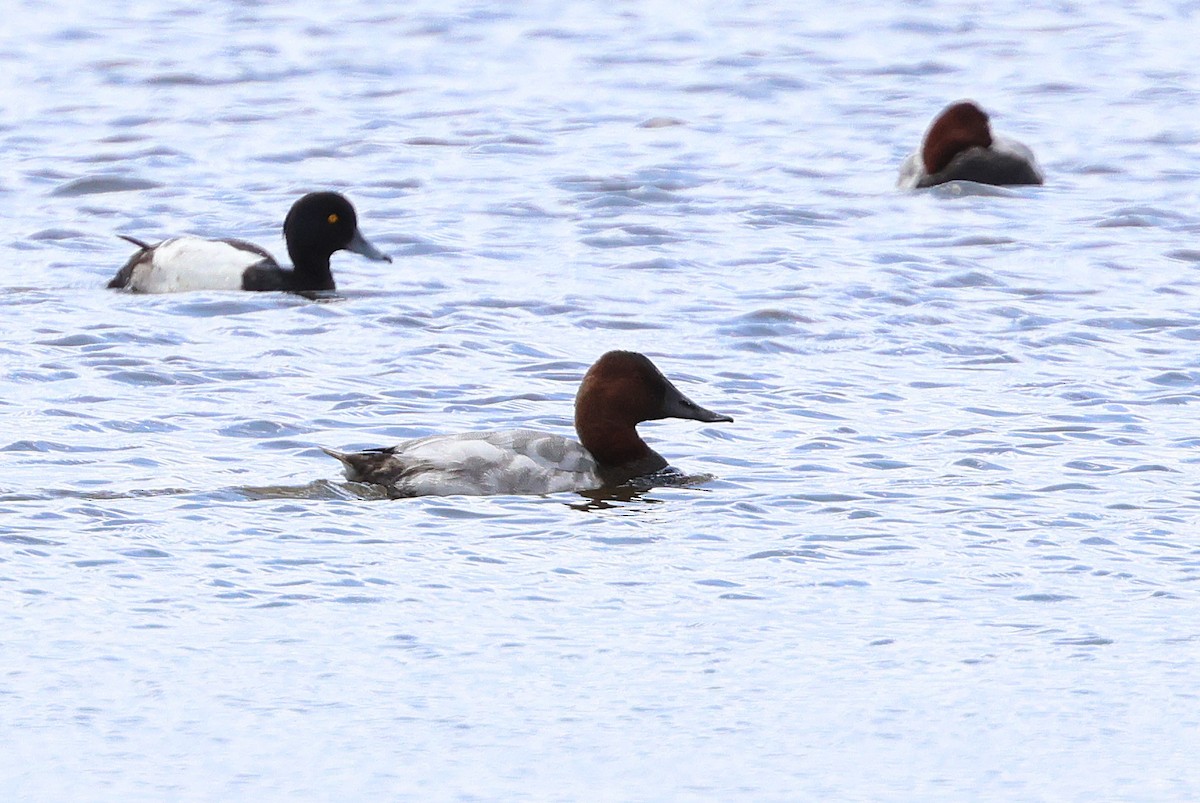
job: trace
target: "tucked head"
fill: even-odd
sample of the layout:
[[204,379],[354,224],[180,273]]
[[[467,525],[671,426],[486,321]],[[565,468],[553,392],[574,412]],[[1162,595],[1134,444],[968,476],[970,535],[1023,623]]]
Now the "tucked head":
[[961,101],[950,105],[935,119],[925,137],[922,152],[922,158],[927,174],[934,174],[944,169],[958,153],[973,147],[987,148],[993,144],[988,115],[971,101]]
[[289,253],[297,267],[309,258],[316,257],[326,259],[338,250],[348,250],[375,260],[391,262],[391,258],[374,247],[359,232],[354,208],[343,195],[333,192],[316,192],[307,194],[294,203],[285,219],[283,230]]
[[626,351],[609,351],[594,363],[585,376],[576,397],[576,428],[581,430],[587,421],[601,419],[632,426],[644,421],[671,417],[709,422],[731,422],[733,418],[707,410],[694,403],[678,390],[644,354]]

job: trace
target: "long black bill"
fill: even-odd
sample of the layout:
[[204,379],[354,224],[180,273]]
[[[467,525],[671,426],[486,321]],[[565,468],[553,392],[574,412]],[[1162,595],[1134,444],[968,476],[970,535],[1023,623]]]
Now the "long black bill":
[[662,417],[670,417],[708,422],[733,422],[733,417],[714,412],[700,406],[681,393],[673,384],[668,381],[668,388],[663,407],[664,413]]

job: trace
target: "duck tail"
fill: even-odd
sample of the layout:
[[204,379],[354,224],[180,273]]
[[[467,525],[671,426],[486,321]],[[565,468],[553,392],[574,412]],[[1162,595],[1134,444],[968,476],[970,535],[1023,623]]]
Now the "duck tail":
[[122,234],[117,234],[116,236],[133,244],[144,250],[149,250],[153,247],[151,245],[134,237]]
[[342,463],[347,480],[354,482],[362,482],[386,484],[386,467],[392,455],[393,450],[389,448],[347,453],[323,447],[319,447],[324,452]]
[[342,463],[347,479],[351,481],[356,481],[359,474],[355,467],[354,454],[347,453],[324,447],[318,447],[326,454]]

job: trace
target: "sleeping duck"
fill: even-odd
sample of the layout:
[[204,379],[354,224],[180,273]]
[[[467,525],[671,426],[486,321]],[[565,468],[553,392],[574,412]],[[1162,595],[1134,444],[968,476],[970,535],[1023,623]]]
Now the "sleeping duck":
[[972,101],[959,101],[945,108],[931,124],[918,151],[910,155],[901,166],[897,184],[902,189],[924,188],[958,180],[993,185],[1042,185],[1043,177],[1031,150],[1021,142],[992,134],[988,115]]

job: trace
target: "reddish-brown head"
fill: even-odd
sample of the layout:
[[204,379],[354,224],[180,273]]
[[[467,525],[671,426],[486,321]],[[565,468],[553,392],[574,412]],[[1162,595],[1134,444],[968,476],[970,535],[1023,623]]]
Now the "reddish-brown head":
[[922,150],[922,158],[927,174],[934,174],[944,169],[957,154],[972,147],[991,147],[992,141],[988,116],[972,101],[961,101],[948,106],[935,120],[926,134]]
[[644,421],[671,417],[697,420],[706,422],[733,421],[730,417],[714,413],[692,402],[677,389],[644,354],[625,351],[610,351],[602,356],[587,372],[576,396],[575,423],[581,442],[602,464],[618,465],[640,459],[651,451],[636,433],[636,425]]

